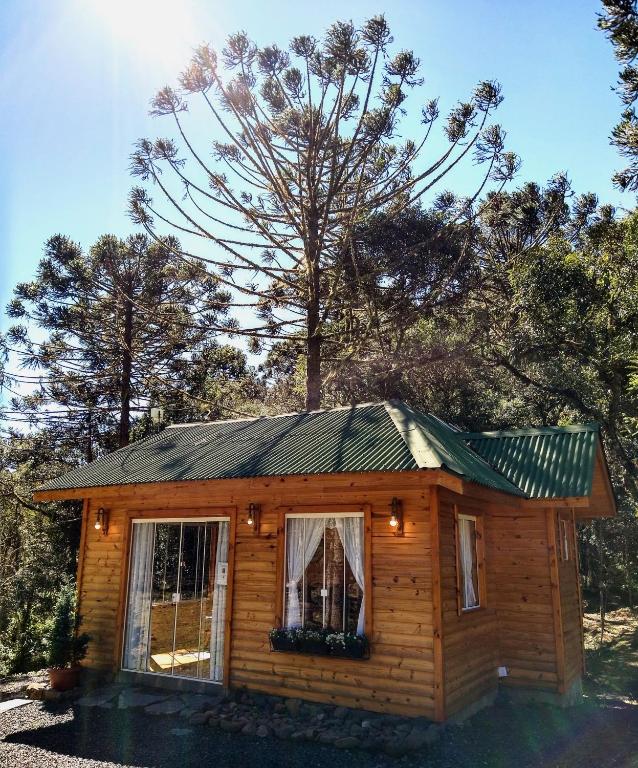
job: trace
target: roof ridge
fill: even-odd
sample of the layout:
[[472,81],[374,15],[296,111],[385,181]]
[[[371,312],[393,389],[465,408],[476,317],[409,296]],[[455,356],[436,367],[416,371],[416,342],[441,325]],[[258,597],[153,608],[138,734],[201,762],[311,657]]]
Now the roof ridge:
[[222,419],[210,421],[188,422],[171,424],[166,426],[166,429],[202,426],[208,426],[218,424],[225,424],[252,421],[256,421],[262,419],[274,419],[295,416],[307,415],[330,412],[345,410],[350,410],[367,407],[380,406],[385,405],[387,401],[382,401],[378,402],[368,402],[351,405],[335,406],[331,408],[323,408],[312,410],[307,410],[277,414],[266,414],[250,417],[249,416],[230,419]]
[[548,425],[537,427],[528,427],[499,430],[493,430],[474,432],[460,432],[459,435],[463,440],[468,440],[484,438],[513,437],[517,436],[534,435],[566,434],[584,432],[599,432],[600,427],[597,421],[584,424],[578,424],[561,426],[557,425]]
[[388,400],[383,403],[387,412],[395,427],[406,444],[419,469],[425,469],[440,468],[444,465],[443,458],[432,444],[425,436],[414,416],[417,412],[401,400]]

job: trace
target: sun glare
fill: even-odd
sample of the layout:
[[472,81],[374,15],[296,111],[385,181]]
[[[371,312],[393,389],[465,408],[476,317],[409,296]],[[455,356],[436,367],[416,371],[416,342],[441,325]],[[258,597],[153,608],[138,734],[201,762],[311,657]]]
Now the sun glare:
[[178,72],[184,67],[190,58],[193,49],[201,40],[201,32],[197,32],[192,5],[186,0],[177,3],[173,0],[89,0],[94,14],[117,45],[128,49],[129,54],[134,55],[148,65],[165,70],[166,74]]

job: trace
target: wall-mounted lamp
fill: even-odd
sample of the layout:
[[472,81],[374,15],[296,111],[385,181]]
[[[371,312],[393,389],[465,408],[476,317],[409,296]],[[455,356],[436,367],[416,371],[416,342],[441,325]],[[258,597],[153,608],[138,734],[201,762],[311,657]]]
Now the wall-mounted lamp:
[[247,525],[251,528],[254,534],[258,535],[259,531],[260,505],[255,503],[251,502],[248,507],[248,512],[246,521]]
[[389,524],[393,531],[394,535],[403,535],[403,513],[401,501],[397,498],[393,497],[390,505],[391,511],[389,522]]
[[101,507],[97,511],[94,526],[96,530],[101,531],[103,535],[107,535],[108,531],[109,519],[108,511]]

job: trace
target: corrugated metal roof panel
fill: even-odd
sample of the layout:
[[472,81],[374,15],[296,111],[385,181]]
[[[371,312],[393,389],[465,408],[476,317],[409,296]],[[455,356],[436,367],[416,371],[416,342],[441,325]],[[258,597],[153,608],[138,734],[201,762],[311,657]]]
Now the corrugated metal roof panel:
[[41,490],[49,490],[184,480],[197,480],[282,475],[293,475],[358,471],[398,471],[419,469],[416,462],[388,415],[385,406],[381,404],[359,407],[207,424],[177,425],[70,472],[46,484]]
[[485,486],[514,495],[536,497],[590,495],[597,434],[596,426],[471,434],[461,433],[434,416],[416,411],[403,403],[393,402],[272,417],[172,426],[158,435],[147,438],[53,480],[38,489],[44,491],[173,481],[377,471],[399,472],[424,468],[443,468]]
[[578,496],[587,496],[591,495],[594,463],[598,441],[598,424],[589,424],[564,427],[545,427],[496,432],[474,433],[464,433],[462,436],[470,447],[479,454],[493,467],[532,498],[544,498]]

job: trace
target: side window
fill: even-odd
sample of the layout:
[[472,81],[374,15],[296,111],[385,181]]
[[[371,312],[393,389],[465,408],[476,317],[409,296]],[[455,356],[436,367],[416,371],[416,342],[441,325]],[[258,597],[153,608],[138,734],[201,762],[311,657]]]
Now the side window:
[[482,519],[475,516],[460,514],[456,516],[457,545],[457,581],[459,613],[472,610],[481,607],[484,603],[485,597],[482,593],[480,571],[483,567],[482,526]]
[[559,517],[560,546],[561,554],[561,559],[565,562],[570,561],[570,541],[568,520]]

